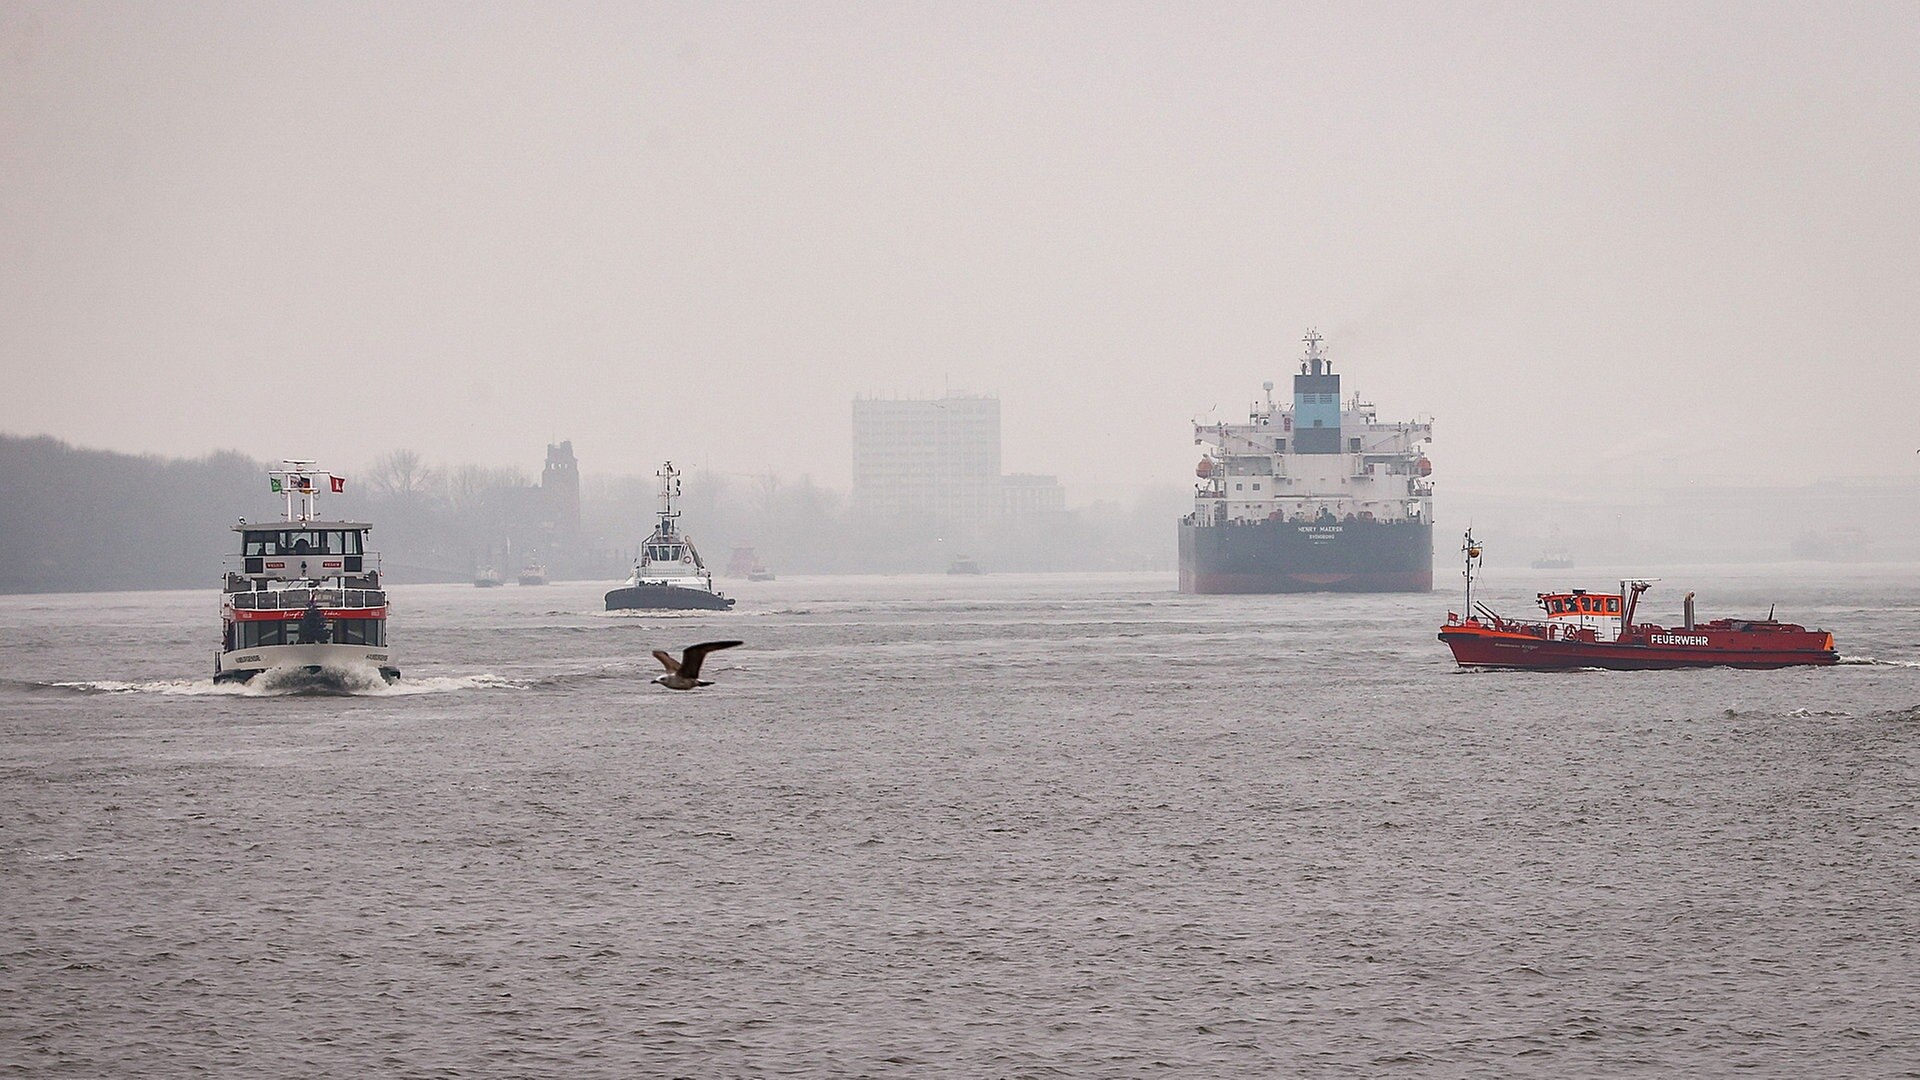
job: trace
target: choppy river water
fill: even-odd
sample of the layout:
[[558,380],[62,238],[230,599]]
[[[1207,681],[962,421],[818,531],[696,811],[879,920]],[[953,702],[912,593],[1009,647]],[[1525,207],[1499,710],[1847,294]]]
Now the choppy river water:
[[[1433,635],[1454,596],[1177,597],[1169,575],[805,578],[739,586],[735,613],[666,616],[598,611],[605,584],[397,588],[391,636],[405,682],[344,697],[213,687],[214,592],[0,597],[0,1073],[29,1075],[852,1076],[1913,1075],[1920,1067],[1920,575],[1913,567],[1676,570],[1650,598],[1659,617],[1696,589],[1703,616],[1764,613],[1834,630],[1850,663],[1824,671],[1462,674]],[[706,691],[661,690],[649,649],[736,635],[747,645],[712,657]],[[1493,573],[1485,597],[1509,614],[1562,580],[1599,589],[1609,575]]]

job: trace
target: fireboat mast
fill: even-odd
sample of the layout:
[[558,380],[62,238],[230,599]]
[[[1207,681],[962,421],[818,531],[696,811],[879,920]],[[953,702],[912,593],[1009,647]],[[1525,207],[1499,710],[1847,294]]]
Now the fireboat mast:
[[1472,596],[1474,573],[1482,559],[1482,548],[1472,536],[1470,527],[1465,533],[1463,543],[1465,590],[1463,615],[1472,619],[1474,611]]

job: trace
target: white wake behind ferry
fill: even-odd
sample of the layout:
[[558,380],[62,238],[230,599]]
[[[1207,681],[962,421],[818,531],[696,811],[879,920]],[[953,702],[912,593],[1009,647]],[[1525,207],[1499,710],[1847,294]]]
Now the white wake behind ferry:
[[221,600],[223,642],[215,664],[215,682],[245,682],[266,672],[279,670],[351,680],[356,672],[373,673],[390,684],[401,676],[387,645],[388,600],[381,585],[378,555],[366,549],[369,523],[319,520],[316,512],[317,484],[326,483],[332,492],[344,491],[344,479],[315,469],[310,460],[287,460],[283,469],[270,470],[271,486],[285,498],[284,520],[265,523],[240,522],[232,528],[240,535],[241,553],[227,556]]

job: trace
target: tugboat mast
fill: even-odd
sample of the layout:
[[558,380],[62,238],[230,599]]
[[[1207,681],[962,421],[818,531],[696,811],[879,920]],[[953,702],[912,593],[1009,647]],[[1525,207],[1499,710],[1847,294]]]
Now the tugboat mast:
[[674,508],[674,499],[680,495],[679,473],[669,460],[656,474],[660,480],[659,500],[660,504],[658,513],[660,534],[664,537],[672,537],[675,530],[674,521],[680,515]]

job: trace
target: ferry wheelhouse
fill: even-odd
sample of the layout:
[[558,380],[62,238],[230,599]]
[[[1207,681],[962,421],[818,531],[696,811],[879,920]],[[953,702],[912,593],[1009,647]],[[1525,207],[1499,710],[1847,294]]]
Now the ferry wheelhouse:
[[709,610],[730,610],[736,602],[714,590],[712,576],[691,540],[680,530],[675,502],[681,492],[678,472],[669,460],[656,475],[660,481],[656,526],[643,545],[632,575],[620,587],[605,594],[606,609]]
[[388,683],[400,678],[387,644],[388,599],[381,583],[379,556],[368,548],[369,523],[319,519],[317,512],[317,485],[324,482],[335,494],[344,490],[344,478],[314,469],[310,460],[287,460],[284,468],[269,471],[271,486],[285,498],[284,520],[265,523],[238,522],[232,530],[239,535],[240,552],[227,557],[221,600],[223,638],[214,673],[215,682],[244,682],[276,668],[344,675],[356,669],[374,672]]
[[1832,633],[1768,618],[1697,620],[1691,591],[1684,596],[1682,625],[1671,627],[1633,621],[1641,596],[1652,586],[1652,580],[1622,580],[1618,593],[1596,593],[1585,590],[1537,594],[1544,620],[1507,619],[1473,600],[1472,585],[1483,551],[1468,533],[1463,548],[1466,565],[1465,614],[1450,612],[1438,638],[1449,646],[1459,666],[1549,670],[1583,668],[1630,670],[1724,666],[1755,669],[1835,665],[1839,658]]

